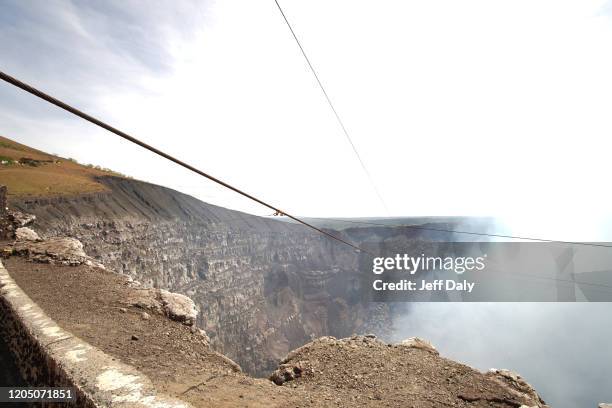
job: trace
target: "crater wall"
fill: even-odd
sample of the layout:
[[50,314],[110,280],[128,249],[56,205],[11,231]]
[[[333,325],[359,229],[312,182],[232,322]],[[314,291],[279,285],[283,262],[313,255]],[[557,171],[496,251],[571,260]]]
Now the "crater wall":
[[16,199],[11,201],[11,206],[37,216],[35,228],[43,237],[70,236],[79,239],[84,245],[85,252],[113,270],[130,276],[144,284],[185,294],[194,300],[200,310],[198,325],[206,330],[214,348],[236,361],[249,373],[262,376],[268,375],[287,352],[317,337],[325,335],[344,337],[361,332],[375,332],[380,335],[391,326],[386,305],[365,303],[359,295],[359,269],[360,255],[353,250],[297,224],[258,217],[204,203],[190,196],[157,185],[113,177],[99,179],[111,192],[68,197]]

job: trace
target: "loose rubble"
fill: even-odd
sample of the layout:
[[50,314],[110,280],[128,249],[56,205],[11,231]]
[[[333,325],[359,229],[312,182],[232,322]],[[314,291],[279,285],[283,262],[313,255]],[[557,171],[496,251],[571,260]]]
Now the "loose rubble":
[[12,223],[15,229],[16,228],[24,227],[32,223],[36,220],[36,216],[32,214],[23,213],[23,212],[12,209],[8,211],[8,218]]
[[316,401],[325,400],[336,401],[342,406],[440,407],[445,406],[470,407],[482,407],[549,408],[534,389],[518,375],[507,370],[495,370],[488,373],[482,373],[469,367],[441,357],[435,347],[425,340],[413,337],[396,344],[388,344],[371,335],[338,339],[329,336],[317,339],[289,353],[269,378],[276,385],[310,391]]
[[[42,263],[49,263],[74,266],[82,264],[86,264],[92,266],[103,267],[103,265],[87,255],[83,249],[83,245],[78,239],[67,237],[55,237],[47,239],[42,239],[35,230],[26,226],[31,224],[37,218],[33,215],[15,211],[9,210],[8,215],[5,219],[4,230],[4,236],[16,240],[6,245],[2,250],[2,256],[5,258],[15,255],[21,256],[33,262]],[[5,225],[8,220],[9,225]]]
[[6,187],[0,185],[0,214],[2,215],[0,218],[0,239],[14,239],[16,230],[20,228],[25,227],[33,222],[36,218],[36,215],[28,214],[15,210],[6,208]]

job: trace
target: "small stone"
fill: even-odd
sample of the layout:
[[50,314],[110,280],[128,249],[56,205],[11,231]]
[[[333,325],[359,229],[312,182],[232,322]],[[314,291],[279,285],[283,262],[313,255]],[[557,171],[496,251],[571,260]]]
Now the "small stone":
[[150,319],[150,315],[146,312],[142,312],[141,317],[144,320],[148,320]]
[[138,339],[139,341],[139,337],[135,335],[132,335],[131,338],[131,340],[137,341]]
[[127,309],[122,307],[121,309],[120,307],[119,311],[122,313],[126,313],[127,311]]
[[399,345],[409,348],[415,348],[427,351],[433,354],[439,354],[433,345],[427,341],[417,337],[411,337],[406,339],[399,343]]

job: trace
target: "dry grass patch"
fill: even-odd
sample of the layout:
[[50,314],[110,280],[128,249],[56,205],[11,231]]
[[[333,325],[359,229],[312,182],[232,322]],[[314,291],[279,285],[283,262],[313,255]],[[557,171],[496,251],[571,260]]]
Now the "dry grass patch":
[[[72,160],[48,154],[0,136],[0,159],[4,161],[0,166],[0,184],[8,187],[9,196],[13,197],[36,196],[48,196],[69,195],[107,191],[107,188],[96,180],[96,176],[118,175],[109,171],[81,165]],[[18,164],[25,158],[40,162],[34,165],[24,164]]]

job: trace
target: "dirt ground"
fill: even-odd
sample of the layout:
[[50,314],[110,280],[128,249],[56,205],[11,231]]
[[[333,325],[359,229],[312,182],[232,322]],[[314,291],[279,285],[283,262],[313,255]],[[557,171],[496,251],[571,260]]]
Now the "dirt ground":
[[290,358],[283,361],[290,368],[297,367],[303,374],[292,381],[293,385],[302,388],[312,395],[324,395],[349,406],[412,407],[508,407],[535,406],[535,401],[526,398],[493,379],[492,375],[481,373],[467,366],[440,357],[437,351],[404,346],[400,344],[388,344],[369,336],[354,336],[346,339],[320,338],[290,353]]
[[19,257],[13,257],[4,261],[4,265],[20,287],[53,319],[61,326],[75,335],[123,362],[132,365],[148,376],[160,391],[187,401],[201,407],[268,407],[287,399],[286,390],[266,380],[250,378],[243,374],[234,372],[232,366],[208,347],[202,337],[183,324],[169,320],[164,316],[147,311],[150,317],[146,320],[142,318],[143,309],[126,305],[125,301],[135,289],[128,286],[125,277],[104,270],[83,265],[73,267],[31,263]]
[[121,361],[134,366],[147,375],[161,392],[187,401],[198,407],[406,407],[423,408],[446,407],[519,407],[523,404],[535,405],[534,401],[518,396],[489,376],[425,350],[382,343],[376,339],[359,336],[345,340],[326,339],[313,342],[295,352],[286,362],[289,368],[299,366],[299,375],[279,386],[268,380],[252,378],[235,370],[225,358],[210,349],[203,337],[186,326],[150,311],[143,319],[143,309],[125,303],[138,289],[128,286],[126,278],[108,271],[83,265],[73,267],[33,263],[14,256],[4,261],[5,266],[20,287],[62,327]]

